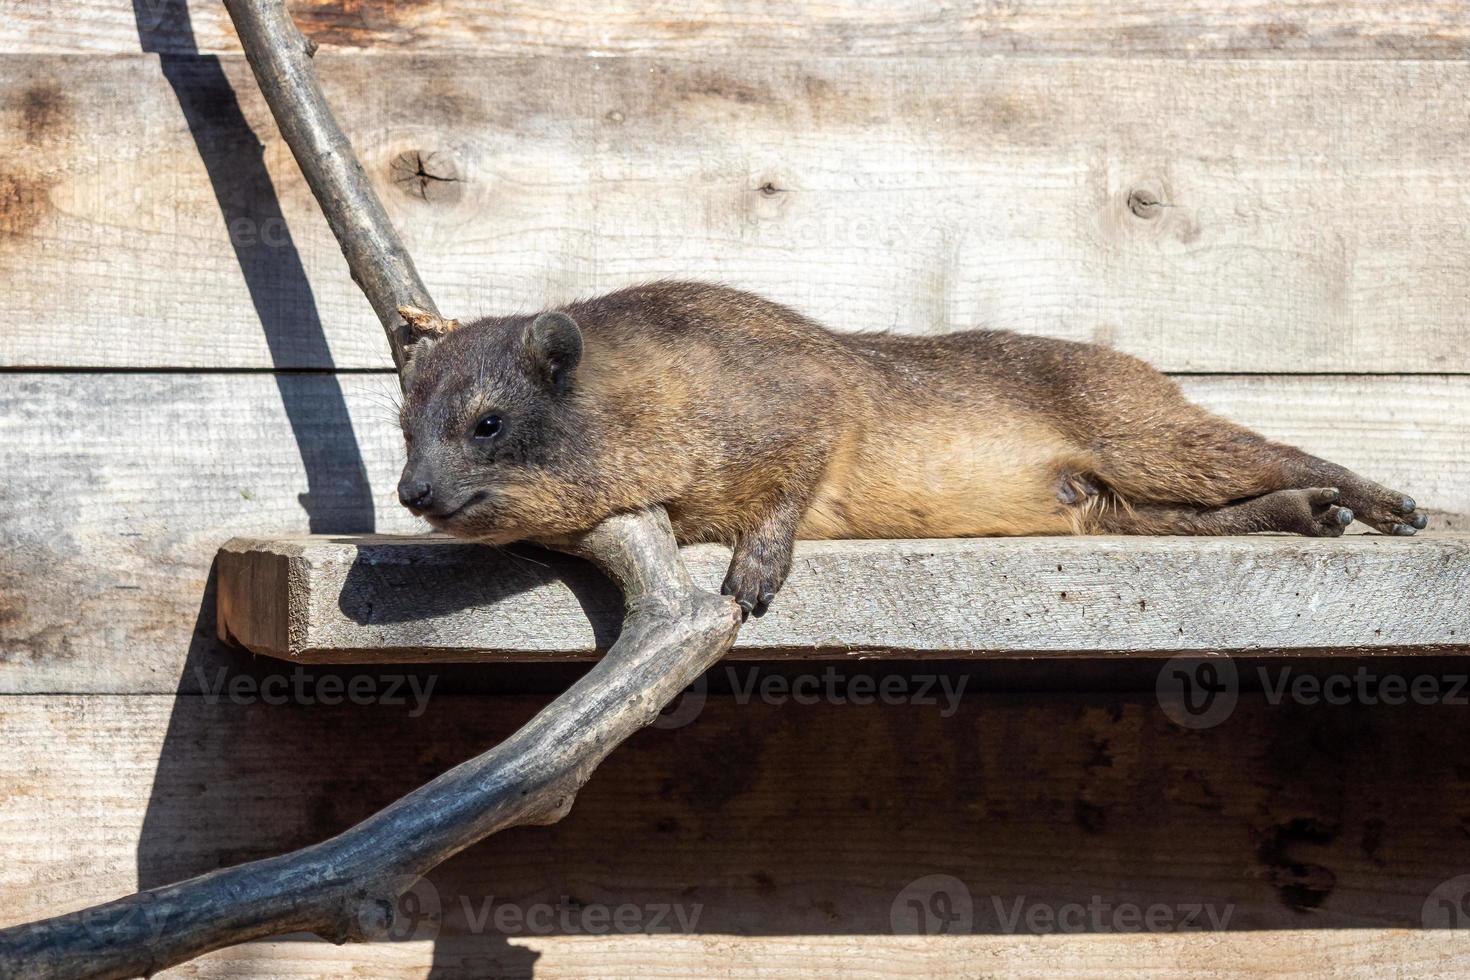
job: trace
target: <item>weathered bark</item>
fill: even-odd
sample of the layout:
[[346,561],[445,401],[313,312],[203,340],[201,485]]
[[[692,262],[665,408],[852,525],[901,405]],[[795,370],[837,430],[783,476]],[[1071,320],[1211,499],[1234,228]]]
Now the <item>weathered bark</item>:
[[[734,601],[696,588],[683,565],[666,514],[657,509],[613,517],[584,535],[550,544],[594,561],[622,587],[627,613],[619,638],[601,662],[508,740],[447,773],[334,838],[294,852],[225,869],[75,913],[0,931],[0,975],[8,978],[123,977],[147,974],[221,947],[269,935],[308,931],[339,942],[383,936],[391,926],[399,896],[430,869],[467,846],[505,827],[556,822],[569,811],[576,793],[607,753],[643,726],[730,647],[741,622]],[[411,306],[438,313],[316,83],[310,60],[312,50],[278,0],[225,0],[250,62],[279,126],[341,245],[355,280],[373,303],[401,368],[405,333],[397,308]]]

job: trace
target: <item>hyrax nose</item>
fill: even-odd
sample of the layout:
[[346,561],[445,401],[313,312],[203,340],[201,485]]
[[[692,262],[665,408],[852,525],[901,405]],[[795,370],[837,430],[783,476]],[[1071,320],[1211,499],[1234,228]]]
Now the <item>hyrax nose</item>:
[[432,503],[433,497],[432,486],[427,482],[419,481],[401,481],[398,488],[400,502],[406,507],[419,510],[424,510]]

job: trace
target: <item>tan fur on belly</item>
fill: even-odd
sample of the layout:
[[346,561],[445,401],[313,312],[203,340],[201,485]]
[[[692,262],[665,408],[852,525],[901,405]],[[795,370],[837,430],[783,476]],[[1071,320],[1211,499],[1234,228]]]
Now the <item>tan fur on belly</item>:
[[905,436],[869,438],[849,460],[838,459],[827,474],[797,531],[800,538],[964,537],[1002,535],[1044,535],[1080,533],[1083,526],[1080,508],[1064,504],[1057,496],[1057,483],[1063,472],[1087,470],[1091,461],[1047,427],[1017,420],[1012,426],[981,433],[933,423],[910,430]]

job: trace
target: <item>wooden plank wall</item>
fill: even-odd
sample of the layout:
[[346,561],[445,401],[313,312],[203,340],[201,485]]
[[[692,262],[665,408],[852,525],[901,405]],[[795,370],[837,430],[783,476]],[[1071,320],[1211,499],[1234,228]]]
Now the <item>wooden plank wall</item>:
[[[614,0],[593,6],[573,0],[435,0],[407,3],[384,0],[292,0],[289,6],[307,34],[322,43],[344,48],[546,55],[667,53],[693,58],[716,52],[803,58],[819,53],[885,56],[915,54],[943,56],[1024,55],[1342,59],[1461,59],[1470,48],[1470,28],[1459,0],[1340,0],[1169,0],[976,0],[937,7],[922,0],[892,0],[886,3],[737,0]],[[225,11],[216,4],[190,5],[187,18],[170,0],[139,0],[138,5],[102,1],[81,10],[63,0],[12,1],[5,6],[8,28],[2,50],[51,53],[164,51],[172,53],[225,53],[238,51]]]
[[[291,6],[315,40],[324,85],[436,296],[454,314],[524,308],[661,275],[716,278],[769,293],[843,329],[947,330],[981,323],[1111,344],[1171,370],[1201,403],[1416,494],[1437,527],[1459,527],[1470,510],[1470,383],[1467,147],[1470,27],[1464,0],[1117,0],[968,0],[959,4],[716,0],[611,1],[307,0]],[[74,907],[125,888],[323,836],[487,742],[520,710],[462,671],[437,674],[443,699],[411,726],[371,706],[247,705],[207,696],[219,675],[257,682],[280,672],[216,644],[209,562],[230,535],[412,529],[392,498],[399,451],[384,342],[257,94],[218,4],[184,0],[0,1],[0,278],[8,314],[0,346],[0,716],[4,922]],[[1178,898],[1184,888],[1129,825],[1152,820],[1193,845],[1190,877],[1240,905],[1246,929],[1277,928],[1296,965],[1453,967],[1431,933],[1406,935],[1428,890],[1470,858],[1456,851],[1466,808],[1443,712],[1350,720],[1392,728],[1393,752],[1359,760],[1370,780],[1264,707],[1244,745],[1163,729],[1147,703],[1116,695],[1088,708],[1020,698],[976,715],[956,758],[954,734],[898,717],[787,714],[766,733],[741,707],[676,738],[649,732],[567,825],[469,851],[449,872],[482,891],[536,892],[529,854],[580,893],[704,897],[709,935],[599,941],[560,934],[486,948],[480,937],[298,956],[302,944],[264,944],[193,969],[329,975],[393,963],[404,975],[531,971],[543,976],[691,970],[721,956],[730,971],[883,962],[927,975],[978,959],[996,969],[1203,969],[1190,944],[978,935],[942,954],[884,934],[893,883],[948,868],[981,893],[1061,895],[1080,854],[1101,853],[1092,892]],[[1067,760],[1102,738],[1142,753],[1107,786],[1112,822],[1089,830],[1088,766]],[[1272,882],[1323,866],[1341,883],[1310,913],[1283,903]],[[1269,849],[1277,825],[1300,832],[1289,846],[1339,855],[1288,861]],[[832,777],[861,758],[881,803]],[[911,788],[930,802],[905,837],[902,800]],[[1402,827],[1391,848],[1363,847],[1379,826]],[[750,780],[711,787],[712,768]],[[995,780],[1041,787],[1005,797]]]
[[[1448,373],[1470,370],[1460,319],[1470,297],[1470,273],[1461,257],[1469,182],[1456,151],[1470,135],[1458,98],[1470,83],[1466,62],[1202,61],[1117,59],[829,58],[754,63],[742,57],[530,58],[338,53],[327,49],[316,58],[328,92],[444,307],[465,313],[524,308],[659,276],[704,276],[758,289],[843,329],[933,332],[985,323],[1115,345],[1172,372],[1317,374]],[[13,55],[4,60],[7,137],[36,148],[0,170],[7,202],[0,275],[27,285],[10,296],[13,322],[0,341],[5,364],[40,368],[383,369],[383,343],[242,62],[148,57]],[[1346,425],[1374,414],[1340,407]]]
[[[759,967],[784,975],[1048,975],[1061,948],[1077,953],[1068,976],[1228,975],[1249,965],[1283,976],[1460,975],[1470,966],[1460,932],[1419,930],[1432,894],[1470,868],[1470,790],[1461,761],[1463,705],[1417,710],[1283,708],[1245,697],[1225,725],[1183,732],[1159,712],[1150,694],[967,696],[948,717],[925,705],[779,705],[712,697],[690,725],[641,733],[596,775],[562,825],[512,831],[453,859],[420,888],[411,945],[344,949],[298,941],[250,947],[215,960],[263,976],[419,975],[446,976],[749,976]],[[0,820],[0,889],[7,922],[108,897],[139,878],[151,884],[323,838],[511,731],[542,699],[442,696],[416,719],[408,706],[238,704],[226,711],[202,698],[58,696],[8,699],[1,709],[7,737],[0,776],[10,793]],[[1096,896],[1110,908],[1164,906],[1179,929],[1125,938],[1110,920],[1040,936],[1006,923],[1012,908],[1088,906]],[[487,909],[559,906],[669,908],[668,933],[642,911],[640,931],[604,944],[578,918],[527,926],[485,917]],[[890,935],[911,884],[947,875],[939,891],[970,909],[949,935],[929,938],[927,951]],[[1184,931],[1190,909],[1209,909],[1228,932]],[[690,934],[672,916],[698,917]]]

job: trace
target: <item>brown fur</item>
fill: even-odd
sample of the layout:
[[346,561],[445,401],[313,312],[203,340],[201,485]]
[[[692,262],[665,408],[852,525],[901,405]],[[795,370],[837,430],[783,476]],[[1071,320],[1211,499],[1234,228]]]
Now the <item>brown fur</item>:
[[[1187,402],[1173,382],[1134,357],[1090,345],[984,330],[929,337],[832,333],[787,307],[720,285],[668,282],[635,287],[560,308],[580,327],[581,355],[558,388],[533,381],[564,354],[539,350],[533,316],[493,318],[421,342],[412,358],[403,425],[410,440],[405,482],[437,488],[425,516],[451,533],[495,543],[581,531],[614,512],[661,503],[682,541],[726,541],[736,548],[725,589],[749,608],[763,608],[786,577],[793,538],[932,537],[1113,532],[1211,534],[1274,530],[1338,535],[1355,514],[1385,533],[1411,533],[1425,523],[1411,500],[1290,447],[1272,442]],[[505,418],[505,431],[491,441],[467,440],[467,432],[489,411]],[[477,502],[448,518],[438,517],[477,495]]]

